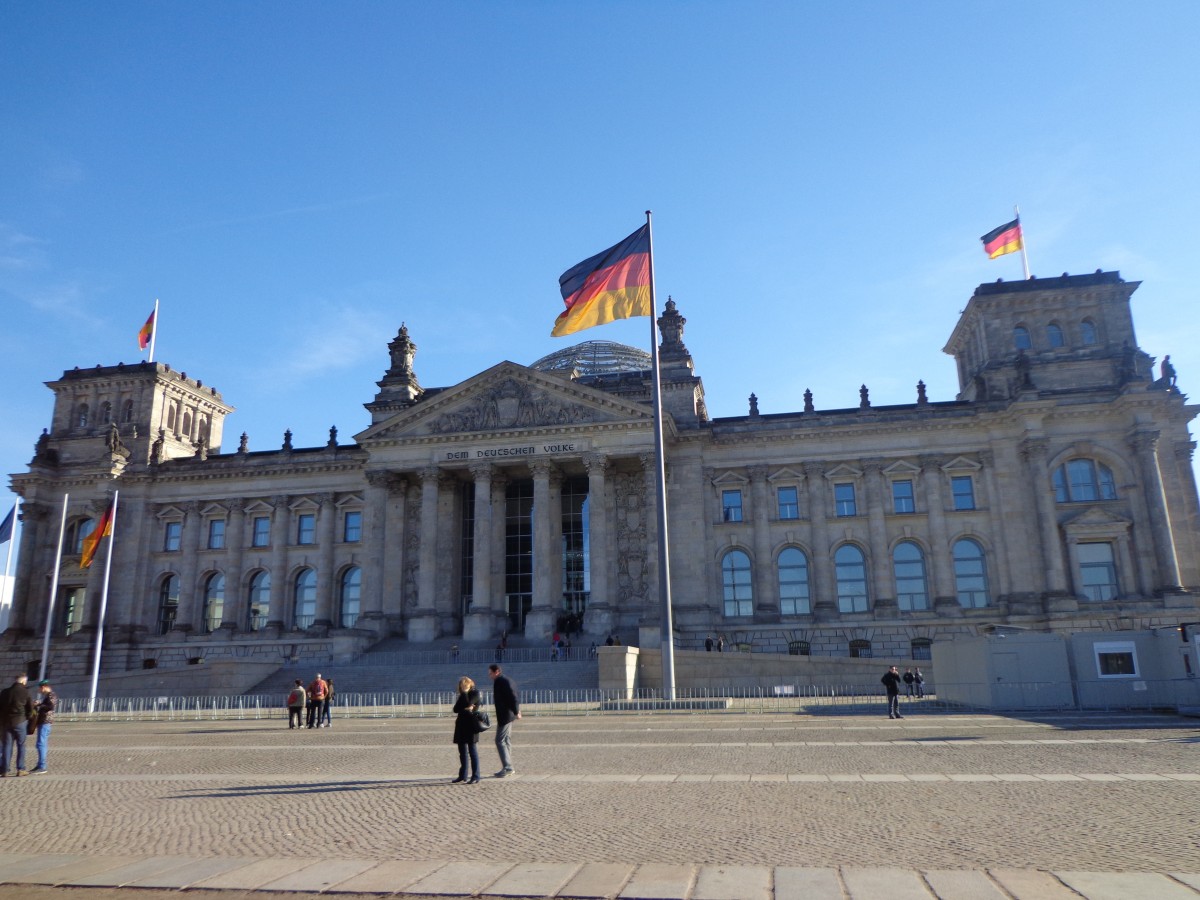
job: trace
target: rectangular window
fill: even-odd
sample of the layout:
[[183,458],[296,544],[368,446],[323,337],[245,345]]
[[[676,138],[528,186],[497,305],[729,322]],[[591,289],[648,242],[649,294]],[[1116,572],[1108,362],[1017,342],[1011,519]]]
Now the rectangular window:
[[165,525],[165,532],[163,550],[170,552],[176,552],[180,550],[181,544],[182,522],[167,522]]
[[1129,677],[1138,677],[1138,670],[1136,648],[1132,641],[1122,641],[1120,642],[1099,642],[1093,645],[1097,667],[1097,673],[1100,678]]
[[315,514],[300,514],[297,518],[297,545],[310,545],[314,543],[315,537]]
[[1097,542],[1095,543],[1080,543],[1076,546],[1080,570],[1081,593],[1089,600],[1095,602],[1102,602],[1115,599],[1118,594],[1118,587],[1112,545],[1108,543]]
[[797,487],[778,487],[777,492],[778,516],[779,520],[793,520],[799,518],[798,497]]
[[897,514],[910,514],[915,512],[915,500],[912,480],[899,480],[892,482],[893,506],[893,512]]
[[837,517],[851,517],[857,514],[856,509],[855,486],[851,483],[840,483],[834,485],[835,503],[835,513]]
[[253,517],[252,524],[252,546],[257,547],[264,547],[269,546],[270,540],[270,517],[262,516]]
[[358,511],[347,511],[344,515],[343,541],[349,543],[357,542],[361,541],[362,533],[362,513]]
[[742,492],[739,490],[727,490],[722,492],[722,521],[727,522],[743,522]]
[[224,546],[226,524],[224,520],[211,520],[209,523],[207,545],[209,549],[222,549]]
[[973,487],[973,478],[969,476],[953,476],[951,480],[953,503],[953,510],[975,510],[975,501]]

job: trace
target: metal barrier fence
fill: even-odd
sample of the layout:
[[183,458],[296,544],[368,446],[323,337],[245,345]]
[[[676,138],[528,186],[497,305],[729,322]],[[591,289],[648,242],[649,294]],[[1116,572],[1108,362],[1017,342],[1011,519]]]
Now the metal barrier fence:
[[[523,717],[667,713],[714,714],[784,713],[814,715],[845,713],[884,713],[886,699],[879,684],[846,684],[828,685],[781,684],[762,687],[734,687],[676,691],[679,701],[729,701],[685,710],[664,709],[659,691],[522,690],[521,702]],[[1200,704],[1200,687],[1195,680],[1143,681],[1122,684],[1004,683],[1002,692],[989,683],[942,684],[939,691],[926,690],[924,698],[900,696],[905,713],[936,712],[1167,711]],[[55,721],[74,722],[99,721],[286,720],[289,714],[278,694],[195,697],[172,696],[97,698],[93,705],[85,698],[60,698]],[[410,692],[338,693],[331,712],[338,718],[448,718],[456,695],[444,692]],[[484,704],[492,705],[491,691],[482,691]]]

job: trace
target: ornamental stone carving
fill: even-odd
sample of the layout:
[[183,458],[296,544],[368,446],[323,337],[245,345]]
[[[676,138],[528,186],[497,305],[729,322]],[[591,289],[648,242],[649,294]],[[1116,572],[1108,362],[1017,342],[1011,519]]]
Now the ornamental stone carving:
[[462,407],[445,413],[431,422],[428,427],[431,432],[439,434],[468,432],[473,433],[511,429],[515,427],[559,426],[596,421],[597,416],[594,410],[580,404],[567,402],[562,398],[514,379],[508,379],[493,387],[487,394],[478,397]]
[[618,472],[613,480],[616,513],[617,591],[622,605],[645,605],[649,598],[647,565],[648,529],[644,476],[638,472]]

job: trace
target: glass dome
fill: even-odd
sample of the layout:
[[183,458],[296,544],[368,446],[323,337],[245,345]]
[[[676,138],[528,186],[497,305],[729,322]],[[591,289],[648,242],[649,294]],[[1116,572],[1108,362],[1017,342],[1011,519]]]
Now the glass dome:
[[638,372],[652,369],[652,358],[649,352],[631,346],[609,341],[587,341],[546,355],[532,364],[531,368],[546,372],[578,370],[583,376],[628,372]]

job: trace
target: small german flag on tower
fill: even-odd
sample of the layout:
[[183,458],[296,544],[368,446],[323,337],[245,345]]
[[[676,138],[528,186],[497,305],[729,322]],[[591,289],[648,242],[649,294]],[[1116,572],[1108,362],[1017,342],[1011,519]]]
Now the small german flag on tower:
[[1023,246],[1022,232],[1019,217],[994,229],[981,237],[985,254],[986,252],[991,260],[1003,255],[1021,250]]

